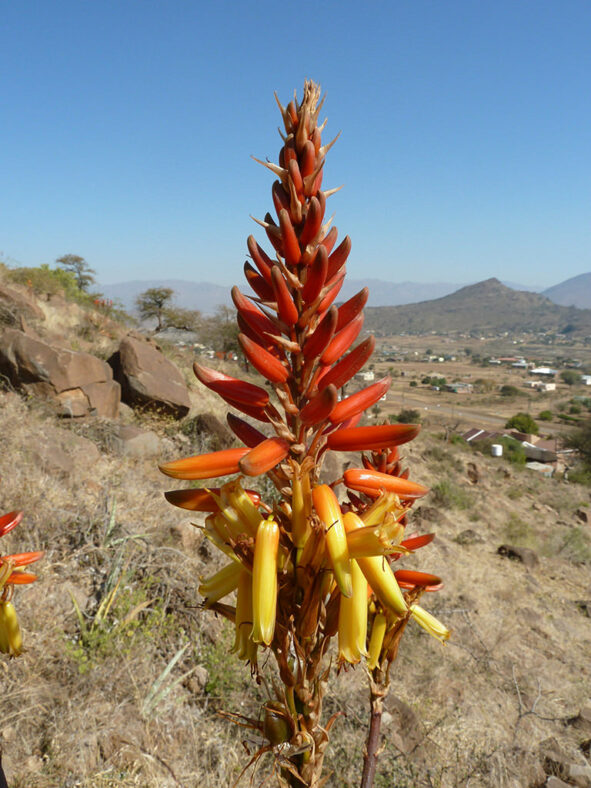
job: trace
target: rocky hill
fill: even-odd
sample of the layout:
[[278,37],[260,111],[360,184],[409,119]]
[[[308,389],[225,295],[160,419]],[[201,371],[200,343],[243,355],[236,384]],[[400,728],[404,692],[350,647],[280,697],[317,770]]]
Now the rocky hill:
[[379,334],[446,332],[478,333],[521,332],[571,332],[579,334],[591,334],[591,310],[560,306],[541,295],[530,292],[511,290],[494,277],[485,281],[465,287],[450,295],[429,301],[394,307],[367,308],[365,327]]

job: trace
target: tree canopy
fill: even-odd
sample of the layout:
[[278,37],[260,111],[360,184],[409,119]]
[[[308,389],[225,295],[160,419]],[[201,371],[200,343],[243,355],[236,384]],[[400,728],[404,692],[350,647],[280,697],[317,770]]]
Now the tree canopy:
[[137,296],[136,301],[136,305],[141,319],[144,320],[156,318],[157,321],[156,332],[161,331],[165,326],[164,315],[165,311],[171,304],[174,294],[174,290],[165,286],[160,288],[150,288]]
[[539,426],[529,413],[519,412],[508,420],[505,425],[506,428],[511,428],[523,433],[539,435]]
[[95,283],[94,275],[96,271],[90,267],[84,258],[73,254],[66,254],[56,260],[56,264],[63,267],[65,270],[74,274],[78,288],[82,291],[87,292],[90,285]]

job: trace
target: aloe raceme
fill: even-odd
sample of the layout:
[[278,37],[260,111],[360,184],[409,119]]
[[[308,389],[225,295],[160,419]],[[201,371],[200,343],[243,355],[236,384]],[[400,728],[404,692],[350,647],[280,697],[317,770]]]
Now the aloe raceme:
[[[306,81],[301,103],[295,97],[285,107],[277,100],[284,127],[278,164],[260,161],[276,178],[271,188],[276,220],[268,213],[259,221],[273,250],[268,254],[252,235],[246,243],[252,262],[243,269],[252,295],[232,288],[243,355],[265,380],[264,388],[196,364],[195,376],[242,415],[228,414],[228,425],[245,446],[167,463],[160,470],[176,479],[209,479],[235,474],[251,477],[267,474],[279,493],[279,502],[267,503],[252,491],[244,492],[241,477],[208,491],[176,490],[166,494],[172,505],[208,513],[203,532],[228,556],[229,564],[201,583],[207,607],[229,618],[236,625],[235,652],[258,673],[257,651],[272,650],[284,686],[282,692],[265,705],[262,723],[249,720],[268,740],[258,753],[274,751],[280,784],[322,786],[322,762],[335,716],[323,721],[322,704],[327,683],[330,639],[339,635],[338,667],[365,660],[375,687],[384,695],[402,632],[411,617],[441,641],[450,633],[416,603],[422,592],[439,588],[440,578],[419,572],[396,573],[393,561],[431,541],[431,534],[403,538],[408,508],[429,490],[406,478],[397,447],[417,437],[418,425],[357,426],[362,414],[386,394],[391,382],[387,377],[343,399],[338,394],[370,358],[376,344],[373,335],[360,340],[367,287],[337,308],[351,242],[347,235],[337,246],[338,231],[326,217],[327,200],[337,189],[323,189],[325,157],[335,141],[323,145],[319,114],[324,100],[316,83]],[[322,463],[327,451],[362,451],[361,464],[330,485],[318,483]],[[377,746],[370,737],[362,786],[372,785]],[[236,604],[221,599],[237,590]],[[340,503],[334,490],[340,483],[343,497]],[[259,423],[257,428],[243,418],[244,414]]]

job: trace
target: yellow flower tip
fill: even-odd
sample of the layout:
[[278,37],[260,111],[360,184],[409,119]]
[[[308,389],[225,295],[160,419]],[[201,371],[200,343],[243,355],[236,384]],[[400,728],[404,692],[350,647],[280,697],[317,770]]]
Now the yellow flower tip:
[[0,601],[0,652],[7,654],[13,657],[19,656],[23,650],[22,636],[18,619],[15,609],[11,602],[5,601]]
[[366,655],[367,622],[368,602],[367,581],[357,562],[351,560],[352,594],[351,598],[341,597],[339,609],[338,635],[339,649],[339,661],[354,664],[359,662],[362,655]]
[[370,639],[368,654],[367,666],[369,670],[373,670],[379,665],[381,652],[384,639],[387,627],[387,621],[386,616],[381,613],[377,613],[374,618]]
[[253,621],[251,638],[256,643],[263,643],[267,646],[271,644],[273,638],[275,625],[277,598],[277,560],[279,541],[279,526],[273,518],[269,518],[260,523],[256,534],[252,578],[252,599]]
[[199,593],[205,597],[205,607],[209,607],[236,589],[238,586],[240,575],[243,570],[241,564],[237,561],[232,561],[216,573],[208,578],[203,580],[198,589]]
[[[408,609],[406,602],[386,557],[379,554],[379,556],[360,557],[356,559],[371,588],[384,607],[392,611],[399,617],[407,615]],[[359,516],[352,512],[347,512],[343,519],[347,536],[364,527],[364,523]]]
[[431,635],[444,644],[449,638],[451,634],[450,630],[445,627],[442,623],[431,614],[425,610],[420,606],[415,604],[410,607],[410,611],[412,616],[417,623]]
[[336,581],[343,596],[350,598],[353,593],[353,589],[351,577],[351,565],[347,543],[347,537],[339,504],[333,490],[327,485],[318,485],[313,490],[313,500],[316,511],[325,531],[326,546]]

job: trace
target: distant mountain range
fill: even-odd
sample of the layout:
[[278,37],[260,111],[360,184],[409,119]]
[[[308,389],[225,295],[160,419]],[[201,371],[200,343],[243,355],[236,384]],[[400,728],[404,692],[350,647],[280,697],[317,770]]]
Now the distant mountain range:
[[[127,311],[134,311],[136,296],[150,288],[168,287],[175,291],[175,303],[180,307],[199,310],[204,314],[213,314],[218,305],[231,305],[230,288],[207,282],[197,282],[173,279],[160,280],[137,280],[113,284],[100,285],[99,288],[106,298],[119,301]],[[345,301],[367,285],[370,291],[368,306],[393,306],[427,301],[440,298],[455,292],[464,286],[457,283],[440,282],[436,283],[427,283],[405,282],[397,283],[374,279],[346,279],[338,300]],[[514,283],[504,283],[513,289],[526,290],[533,289]],[[248,288],[244,282],[242,288],[248,293]]]
[[521,332],[591,333],[591,310],[557,305],[544,296],[536,293],[514,290],[504,285],[496,277],[464,288],[442,298],[408,305],[366,308],[365,328],[383,335],[406,333],[451,332],[468,332],[476,331],[480,333]]
[[[572,278],[540,293],[531,292],[519,285],[508,286],[495,278],[467,286],[443,282],[427,284],[411,282],[394,283],[375,279],[365,280],[347,279],[338,300],[345,301],[365,286],[369,286],[370,293],[364,327],[379,334],[418,333],[450,331],[493,333],[501,332],[546,331],[591,334],[591,272]],[[183,308],[200,310],[204,315],[213,314],[218,305],[231,305],[230,288],[211,283],[171,279],[159,280],[138,280],[100,287],[106,297],[121,302],[126,309],[133,313],[137,296],[151,287],[170,287],[175,293],[175,303]],[[246,283],[240,288],[249,291]]]
[[581,308],[591,308],[591,273],[585,273],[567,280],[545,290],[540,293],[555,303],[566,306],[573,306]]

